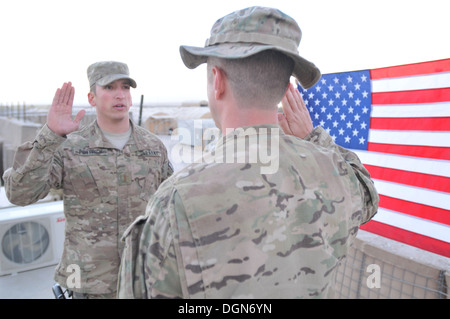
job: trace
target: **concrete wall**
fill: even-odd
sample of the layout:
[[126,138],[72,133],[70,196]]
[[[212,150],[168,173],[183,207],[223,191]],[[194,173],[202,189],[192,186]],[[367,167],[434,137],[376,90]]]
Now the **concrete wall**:
[[25,122],[21,120],[13,119],[0,118],[0,136],[4,138],[6,143],[14,147],[21,145],[25,141],[33,140],[36,135],[38,130],[42,125],[38,123],[30,122]]
[[0,152],[2,155],[0,168],[2,168],[1,175],[3,175],[3,171],[12,166],[15,152],[18,146],[19,146],[25,142],[34,140],[35,137],[38,131],[42,126],[41,124],[30,122],[25,122],[21,120],[13,119],[9,119],[0,117],[0,139],[2,139],[2,151]]
[[[25,121],[12,118],[0,117],[0,144],[2,148],[0,152],[1,155],[0,160],[2,162],[0,166],[1,171],[0,172],[3,176],[3,171],[12,166],[15,152],[17,148],[25,142],[34,140],[38,132],[46,122],[46,115],[38,115],[40,114],[28,118],[32,121]],[[86,114],[81,122],[80,127],[87,125],[93,121],[96,117],[95,113]]]

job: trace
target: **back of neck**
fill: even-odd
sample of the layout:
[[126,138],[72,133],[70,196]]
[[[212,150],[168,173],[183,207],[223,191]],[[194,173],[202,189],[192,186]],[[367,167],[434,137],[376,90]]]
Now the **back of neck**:
[[226,132],[227,129],[234,129],[240,127],[252,126],[266,124],[278,124],[277,109],[264,110],[259,108],[255,108],[235,109],[235,110],[222,115],[220,123],[222,132]]

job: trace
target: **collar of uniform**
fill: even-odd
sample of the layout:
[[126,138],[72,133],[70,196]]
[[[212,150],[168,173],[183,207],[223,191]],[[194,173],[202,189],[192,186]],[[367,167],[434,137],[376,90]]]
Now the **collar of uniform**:
[[[97,120],[95,120],[91,126],[91,133],[89,141],[89,147],[92,148],[111,148],[112,146],[110,142],[106,139],[98,125]],[[136,137],[135,132],[135,128],[134,124],[130,119],[130,123],[132,131],[131,136],[134,138],[130,138],[130,140],[126,143],[129,144],[137,144],[138,149],[141,149],[140,143],[135,142],[133,142],[138,140]]]
[[137,150],[139,150],[139,151],[148,149],[150,146],[149,140],[149,135],[150,133],[145,131],[145,129],[137,125],[130,119],[131,126],[132,128],[132,132],[131,136],[133,137],[134,141],[133,143],[136,145]]
[[[235,129],[224,136],[217,142],[216,148],[223,147],[224,144],[233,139],[248,136],[258,135],[263,134],[272,135],[272,129],[277,129],[278,136],[282,136],[285,135],[283,131],[279,125],[275,124],[260,124],[262,125],[257,125],[241,127]],[[260,130],[264,128],[266,130]]]

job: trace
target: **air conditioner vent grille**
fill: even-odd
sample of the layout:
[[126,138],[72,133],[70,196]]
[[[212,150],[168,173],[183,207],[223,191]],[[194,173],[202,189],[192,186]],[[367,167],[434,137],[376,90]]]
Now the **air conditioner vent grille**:
[[27,221],[25,222],[19,223],[12,226],[6,232],[3,237],[1,243],[2,252],[7,259],[17,264],[27,264],[32,263],[41,257],[49,249],[50,241],[50,237],[48,232],[44,226],[39,223],[32,221]]

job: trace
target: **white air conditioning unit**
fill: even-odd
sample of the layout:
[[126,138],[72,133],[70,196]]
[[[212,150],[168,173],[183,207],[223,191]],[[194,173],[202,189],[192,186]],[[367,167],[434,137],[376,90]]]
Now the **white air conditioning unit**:
[[55,202],[39,203],[24,207],[11,207],[0,210],[0,276],[34,269],[57,264],[61,257],[63,249],[65,220],[62,201]]

